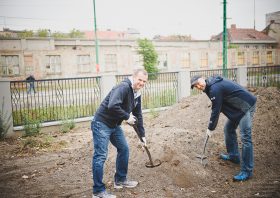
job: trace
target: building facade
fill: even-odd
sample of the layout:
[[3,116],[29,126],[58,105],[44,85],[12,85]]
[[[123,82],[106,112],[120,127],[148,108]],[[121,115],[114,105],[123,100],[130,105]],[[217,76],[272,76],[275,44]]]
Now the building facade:
[[[136,38],[126,39],[99,39],[99,60],[100,70],[98,73],[95,67],[96,63],[95,43],[94,40],[80,39],[65,39],[43,38],[31,38],[27,39],[0,39],[0,74],[1,78],[20,79],[25,79],[28,75],[33,74],[36,79],[42,79],[96,76],[104,73],[125,74],[132,73],[133,69],[137,68],[142,66],[142,58],[138,55],[137,50],[138,46]],[[218,35],[210,40],[165,40],[156,39],[152,41],[158,54],[158,68],[162,71],[177,71],[182,69],[197,70],[213,69],[222,67],[222,41]],[[242,31],[233,26],[229,29],[228,54],[228,68],[247,66],[255,66],[276,65],[280,65],[280,49],[277,48],[277,41],[272,38],[263,36],[259,32],[241,35],[235,32]]]

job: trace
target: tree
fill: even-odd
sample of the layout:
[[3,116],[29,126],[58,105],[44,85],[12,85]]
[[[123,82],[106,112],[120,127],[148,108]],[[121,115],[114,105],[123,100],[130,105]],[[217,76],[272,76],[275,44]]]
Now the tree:
[[37,32],[38,36],[41,37],[48,37],[50,32],[50,30],[46,29],[39,29]]
[[138,50],[138,54],[142,55],[143,59],[143,62],[145,70],[149,73],[156,73],[158,72],[157,63],[158,56],[157,52],[156,52],[152,42],[145,38],[146,39],[139,39],[138,42],[138,46],[139,46]]
[[57,38],[65,38],[68,36],[66,34],[59,32],[54,32],[52,35],[52,37]]
[[33,37],[34,35],[33,31],[31,30],[25,30],[19,33],[17,33],[20,38],[24,38]]
[[74,29],[72,29],[69,34],[70,38],[83,38],[84,37],[84,33],[78,30]]

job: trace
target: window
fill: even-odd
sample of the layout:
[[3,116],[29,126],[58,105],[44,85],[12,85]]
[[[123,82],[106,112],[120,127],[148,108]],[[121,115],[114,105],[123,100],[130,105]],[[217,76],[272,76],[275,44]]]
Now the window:
[[33,56],[31,55],[24,55],[24,62],[25,72],[28,73],[32,73],[34,72],[33,61]]
[[143,65],[143,56],[138,54],[134,54],[136,55],[133,55],[133,62],[135,67],[139,67]]
[[235,51],[233,52],[231,52],[231,65],[232,67],[236,66],[236,55]]
[[61,57],[58,55],[48,55],[47,57],[46,70],[48,74],[57,74],[61,72]]
[[161,53],[163,54],[159,54],[158,57],[158,67],[162,69],[169,67],[168,66],[167,54],[165,53]]
[[189,68],[190,66],[190,53],[183,53],[181,56],[181,67],[184,68]]
[[115,54],[105,54],[105,69],[106,67],[105,71],[116,71],[117,67],[117,55]]
[[222,52],[218,52],[217,65],[218,67],[222,67],[223,65],[223,53]]
[[207,67],[208,65],[208,53],[206,52],[202,52],[201,55],[201,67]]
[[245,65],[245,53],[243,52],[238,52],[238,58],[237,62],[238,60],[238,65]]
[[253,65],[259,65],[259,51],[254,51],[253,54]]
[[3,55],[1,56],[0,65],[0,75],[5,76],[9,76],[18,75],[20,74],[19,69],[19,56],[15,55]]
[[90,72],[90,56],[88,55],[79,55],[77,56],[77,60],[78,72],[81,73],[85,73]]
[[267,51],[266,55],[266,59],[268,60],[266,60],[267,64],[273,64],[272,51]]

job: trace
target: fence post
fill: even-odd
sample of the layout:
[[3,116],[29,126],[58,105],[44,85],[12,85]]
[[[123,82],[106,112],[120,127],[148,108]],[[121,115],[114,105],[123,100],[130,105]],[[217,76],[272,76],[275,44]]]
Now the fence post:
[[[10,85],[10,81],[4,80],[1,79],[0,82],[0,106],[1,110],[5,116],[5,117],[3,118],[7,120],[3,120],[4,122],[4,123],[8,124],[9,128],[7,133],[7,137],[13,136],[13,127],[12,110],[11,94]],[[2,110],[2,105],[4,102],[3,108]],[[9,119],[10,117],[10,120],[7,119]]]
[[116,84],[116,76],[113,74],[105,74],[101,76],[100,84],[101,88],[100,86],[101,94],[101,102]]
[[178,72],[178,100],[180,100],[184,97],[190,96],[190,71],[188,70],[182,70]]
[[244,87],[247,87],[248,83],[247,82],[247,67],[241,67],[237,68],[237,83]]

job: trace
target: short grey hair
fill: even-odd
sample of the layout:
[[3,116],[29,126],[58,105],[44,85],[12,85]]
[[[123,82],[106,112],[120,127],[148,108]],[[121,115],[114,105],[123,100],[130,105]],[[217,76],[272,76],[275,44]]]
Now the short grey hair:
[[135,76],[139,74],[140,73],[145,74],[143,75],[148,75],[148,72],[144,69],[137,69],[133,71],[133,76]]

